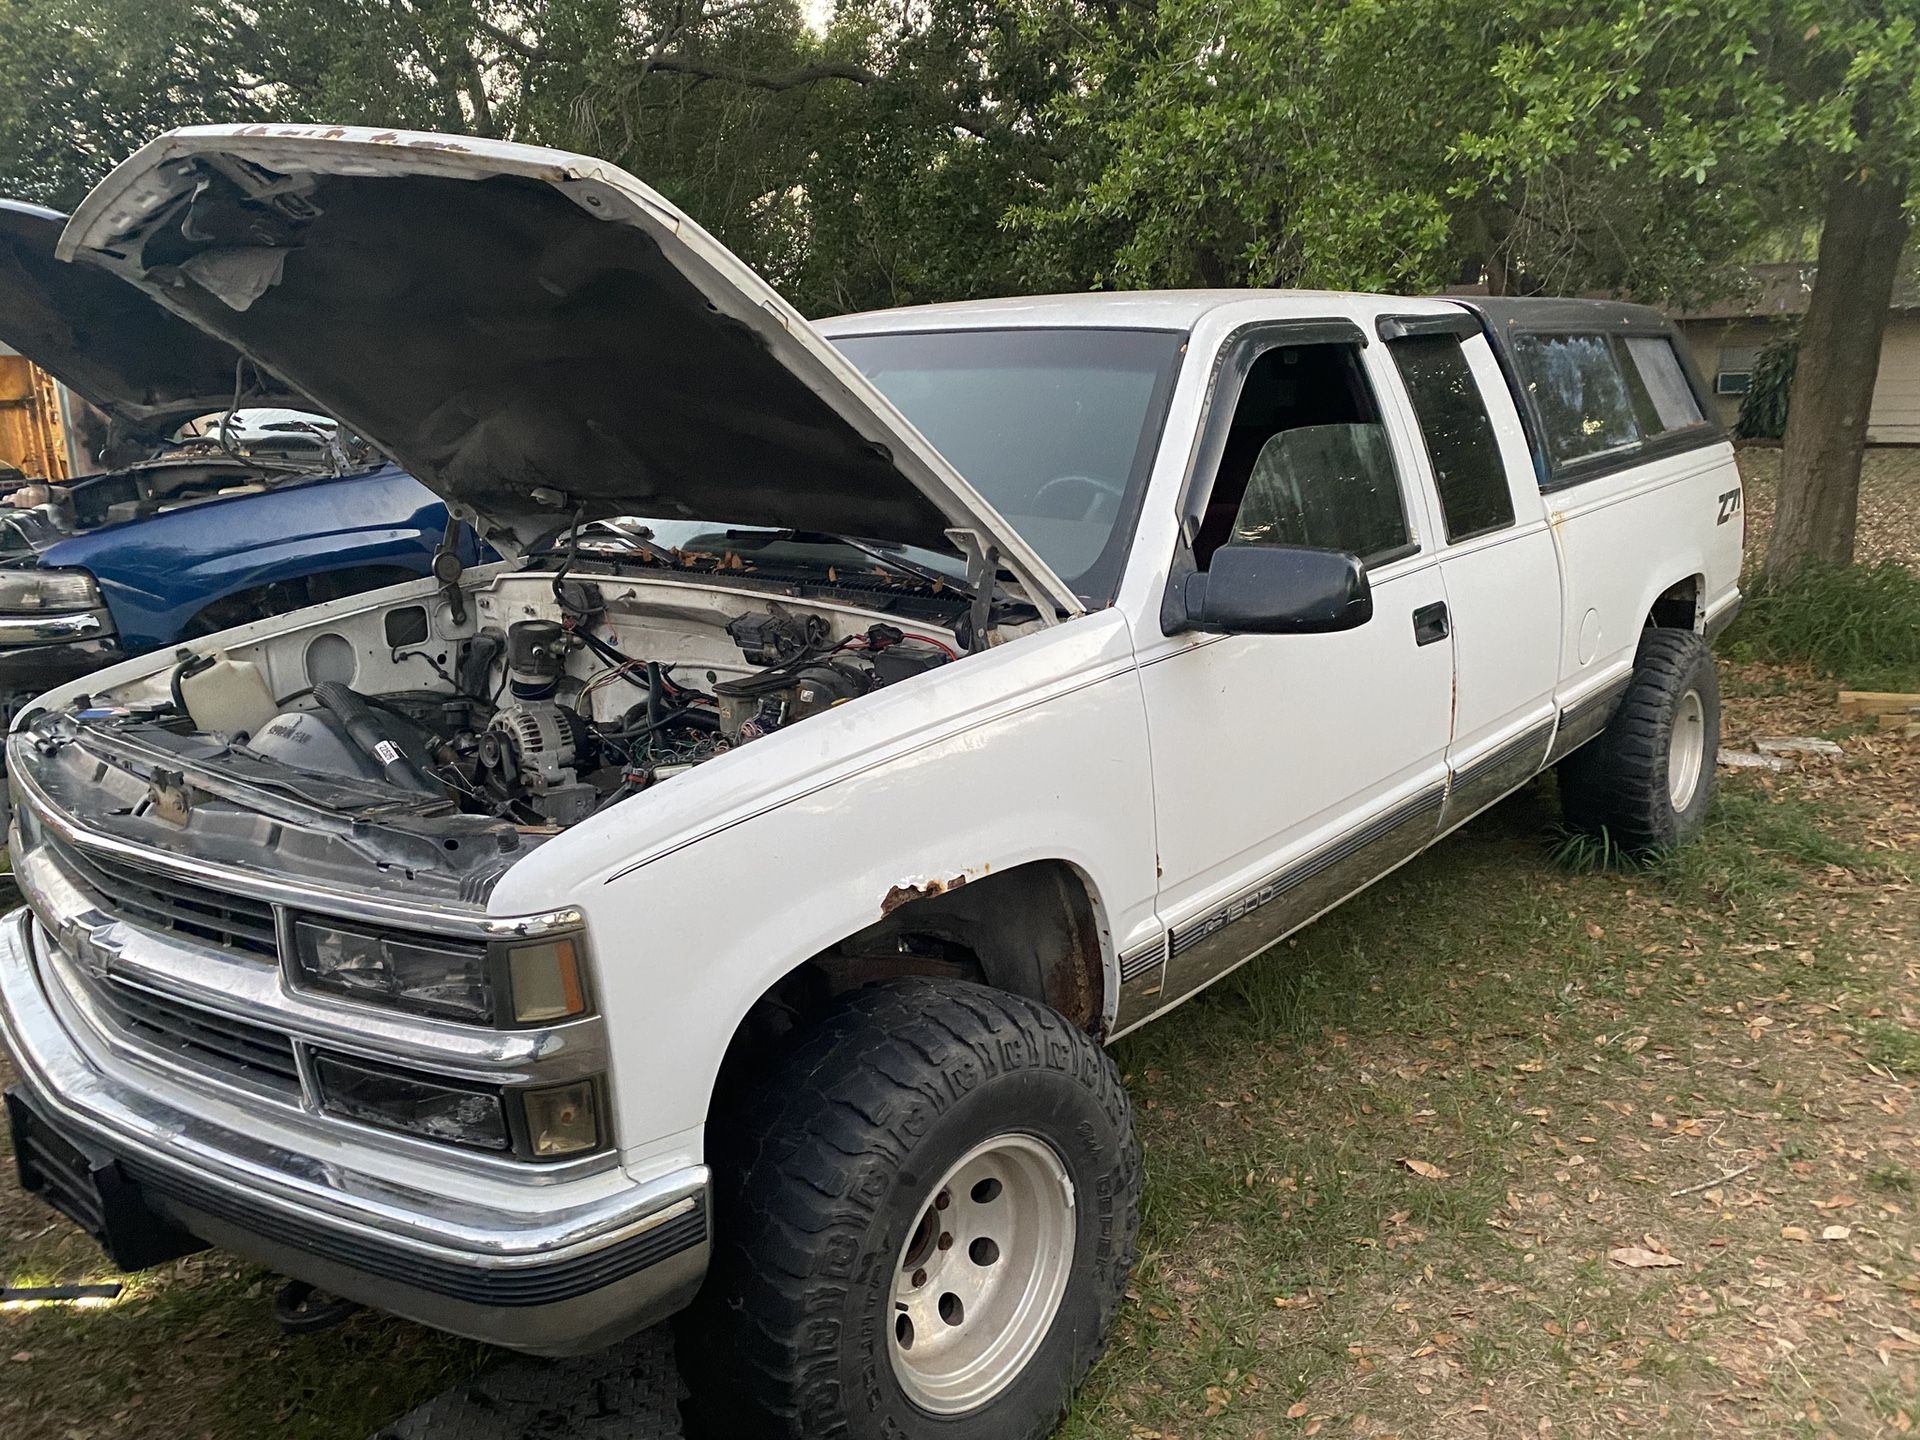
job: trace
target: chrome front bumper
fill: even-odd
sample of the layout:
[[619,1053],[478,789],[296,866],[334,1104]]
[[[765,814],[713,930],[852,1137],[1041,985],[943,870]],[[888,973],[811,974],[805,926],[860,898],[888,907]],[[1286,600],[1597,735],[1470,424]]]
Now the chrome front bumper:
[[126,658],[104,610],[42,615],[0,615],[0,698],[9,720],[13,711],[38,694],[91,673]]
[[97,638],[110,633],[111,627],[106,612],[99,610],[26,614],[0,614],[0,646],[42,645]]
[[403,1164],[377,1145],[343,1139],[302,1121],[86,1043],[54,976],[61,958],[29,911],[20,909],[0,920],[0,1036],[32,1105],[64,1140],[110,1159],[153,1212],[193,1235],[335,1293],[482,1341],[540,1354],[578,1353],[604,1345],[682,1308],[701,1282],[709,1252],[706,1169],[697,1167],[638,1182],[617,1169],[558,1183],[517,1183],[411,1157]]

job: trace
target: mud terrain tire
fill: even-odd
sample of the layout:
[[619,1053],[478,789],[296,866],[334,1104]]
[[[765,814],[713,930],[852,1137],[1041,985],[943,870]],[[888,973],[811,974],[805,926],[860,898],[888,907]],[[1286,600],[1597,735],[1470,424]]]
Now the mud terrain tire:
[[[771,1078],[709,1129],[716,1179],[716,1240],[707,1285],[680,1327],[681,1358],[697,1415],[728,1439],[873,1440],[936,1436],[962,1440],[1035,1440],[1051,1431],[1106,1341],[1135,1257],[1141,1168],[1129,1103],[1116,1068],[1099,1042],[1044,1005],[976,984],[913,978],[867,988],[840,999]],[[929,1353],[959,1343],[1002,1347],[996,1383],[994,1365],[938,1362]],[[976,1291],[976,1262],[1017,1280],[998,1291]],[[966,1293],[983,1328],[966,1333],[957,1294]],[[1009,1302],[1009,1297],[1057,1294],[1043,1306]],[[1019,1281],[1030,1247],[1038,1280]]]
[[1714,657],[1706,642],[1692,631],[1652,627],[1642,634],[1631,683],[1602,734],[1561,762],[1558,779],[1564,817],[1569,826],[1638,857],[1663,852],[1694,838],[1703,826],[1713,793],[1720,721],[1720,702]]

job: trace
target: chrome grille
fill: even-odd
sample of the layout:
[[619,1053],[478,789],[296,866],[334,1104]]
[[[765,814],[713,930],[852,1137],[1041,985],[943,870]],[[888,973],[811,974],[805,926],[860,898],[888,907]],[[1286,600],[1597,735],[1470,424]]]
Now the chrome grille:
[[110,975],[102,980],[89,977],[87,987],[99,1012],[127,1036],[168,1057],[295,1097],[300,1094],[300,1078],[293,1043],[286,1034],[196,1006]]
[[156,871],[144,870],[102,852],[53,841],[61,865],[81,888],[89,892],[107,912],[149,927],[172,931],[246,953],[277,960],[278,952],[274,912],[269,902],[214,889]]

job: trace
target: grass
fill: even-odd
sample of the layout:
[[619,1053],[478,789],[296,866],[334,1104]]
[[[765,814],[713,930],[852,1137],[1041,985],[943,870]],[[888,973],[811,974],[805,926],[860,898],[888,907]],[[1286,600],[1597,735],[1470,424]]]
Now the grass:
[[1572,874],[1640,874],[1670,885],[1683,885],[1727,899],[1751,899],[1790,890],[1802,882],[1807,866],[1844,870],[1864,879],[1901,881],[1908,878],[1908,867],[1902,856],[1872,853],[1829,832],[1815,807],[1780,804],[1764,790],[1728,785],[1722,791],[1708,821],[1705,843],[1650,854],[1625,851],[1604,831],[1599,835],[1559,829],[1547,852],[1555,863]]
[[1862,1036],[1868,1058],[1883,1068],[1901,1075],[1920,1076],[1920,1032],[1908,1027],[1885,1022],[1877,1022],[1866,1028]]
[[[1306,1437],[1878,1435],[1920,1423],[1920,1349],[1895,1332],[1920,1333],[1920,905],[1912,891],[1920,842],[1920,744],[1839,726],[1833,687],[1920,689],[1920,581],[1872,568],[1756,593],[1729,639],[1750,665],[1725,673],[1726,734],[1832,734],[1849,753],[1781,775],[1725,775],[1703,839],[1639,862],[1561,830],[1550,782],[1541,782],[1114,1051],[1127,1076],[1148,1158],[1142,1255],[1112,1346],[1062,1427],[1062,1440],[1277,1440]],[[493,1359],[483,1348],[372,1314],[314,1336],[282,1337],[267,1317],[274,1277],[211,1253],[137,1276],[111,1307],[0,1309],[0,1435],[16,1440],[112,1435],[144,1440],[354,1440]],[[0,1182],[0,1281],[107,1279],[108,1268],[85,1238]],[[1866,553],[1910,555],[1920,462],[1876,451]],[[1607,1258],[1622,1245],[1670,1253],[1680,1265],[1633,1270]]]
[[[1114,1343],[1060,1432],[1065,1440],[1248,1440],[1314,1433],[1370,1436],[1552,1434],[1861,1433],[1920,1412],[1910,1355],[1884,1368],[1868,1338],[1911,1327],[1920,1261],[1903,1249],[1920,1161],[1919,911],[1906,870],[1920,835],[1876,829],[1914,793],[1906,747],[1877,762],[1817,762],[1787,777],[1726,776],[1702,841],[1626,870],[1566,842],[1545,780],[1115,1050],[1135,1099],[1148,1165],[1142,1258]],[[91,1435],[352,1440],[490,1360],[483,1349],[372,1314],[316,1336],[282,1337],[266,1316],[273,1278],[215,1254],[135,1277],[117,1305],[0,1311],[0,1432],[15,1440]],[[105,1268],[87,1242],[22,1197],[0,1192],[0,1250],[14,1282],[100,1278]],[[1737,676],[1728,693],[1742,723],[1831,694],[1828,687]],[[1670,1269],[1623,1270],[1607,1252],[1652,1241],[1683,1260]],[[1850,1242],[1782,1244],[1783,1227],[1818,1236],[1830,1222],[1851,1227]],[[1771,1331],[1742,1319],[1763,1304]]]
[[1573,874],[1592,874],[1610,871],[1626,871],[1655,868],[1666,859],[1664,854],[1625,849],[1613,839],[1610,831],[1603,829],[1597,834],[1563,828],[1551,844],[1549,853],[1554,862]]
[[1808,665],[1817,673],[1859,689],[1920,690],[1920,574],[1895,561],[1875,565],[1811,570],[1780,584],[1755,586],[1727,639],[1725,653],[1738,660]]
[[[1904,1214],[1920,1152],[1912,1121],[1876,1109],[1844,1129],[1864,1057],[1904,1078],[1920,1057],[1910,1020],[1822,1026],[1803,1016],[1892,1012],[1916,998],[1909,854],[1866,843],[1864,828],[1886,796],[1813,777],[1728,777],[1700,842],[1634,865],[1560,833],[1549,786],[1542,783],[1121,1048],[1148,1147],[1148,1201],[1143,1261],[1120,1339],[1061,1433],[1068,1439],[1325,1434],[1869,1433],[1898,1412],[1919,1418],[1912,1365],[1867,1395],[1880,1363],[1857,1346],[1870,1312],[1911,1328]],[[1870,1250],[1781,1249],[1781,1229],[1820,1235],[1834,1215],[1858,1222],[1859,1194],[1878,1195],[1886,1241]],[[1606,1260],[1609,1249],[1653,1240],[1683,1258],[1680,1267],[1634,1272]],[[1795,1348],[1781,1352],[1739,1317],[1757,1301]],[[1410,1158],[1445,1171],[1437,1181],[1413,1173]]]

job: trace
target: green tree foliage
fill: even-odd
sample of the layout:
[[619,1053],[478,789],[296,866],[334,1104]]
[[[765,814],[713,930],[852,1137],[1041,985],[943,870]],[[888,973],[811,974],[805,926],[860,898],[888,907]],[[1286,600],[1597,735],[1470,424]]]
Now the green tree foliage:
[[1812,216],[1822,229],[1818,273],[1801,333],[1768,573],[1778,579],[1808,563],[1847,564],[1852,554],[1866,414],[1907,226],[1908,185],[1920,151],[1920,0],[1639,0],[1603,7],[1575,7],[1558,0],[1521,0],[1508,11],[1526,37],[1503,44],[1494,71],[1508,98],[1494,122],[1465,140],[1461,153],[1498,172],[1517,177],[1582,156],[1675,193],[1674,218],[1685,227],[1714,217],[1749,232],[1795,214]]
[[1450,0],[1418,0],[1402,6],[1349,5],[1333,0],[1165,1],[1156,8],[1121,8],[1089,28],[1084,84],[1065,92],[1054,106],[1069,183],[1055,183],[1014,216],[1032,240],[1031,266],[1069,270],[1091,259],[1095,283],[1128,286],[1319,284],[1379,288],[1436,283],[1456,267],[1459,249],[1449,208],[1445,115],[1474,101],[1470,86],[1450,83],[1475,67],[1448,52],[1480,49],[1480,35],[1428,24],[1432,12]]
[[1799,224],[1823,229],[1821,267],[1794,387],[1776,557],[1849,558],[1863,410],[1848,398],[1871,386],[1920,138],[1920,0],[1513,0],[1494,8],[1472,0],[841,0],[824,34],[809,29],[791,0],[0,0],[0,191],[69,206],[113,163],[161,128],[193,121],[324,120],[460,130],[598,153],[647,178],[814,313],[1033,289],[1212,284],[1421,290],[1481,280],[1497,293],[1613,291],[1655,301],[1699,299],[1731,288],[1731,263],[1761,235]]
[[1781,335],[1770,343],[1757,358],[1751,373],[1749,388],[1742,398],[1734,431],[1740,438],[1778,441],[1784,436],[1789,412],[1790,391],[1797,368],[1799,340],[1797,331]]
[[478,128],[461,97],[473,86],[463,60],[453,63],[455,21],[402,0],[396,5],[335,0],[316,5],[267,0],[245,7],[220,0],[0,0],[0,182],[8,194],[68,208],[112,165],[162,130],[181,124],[309,119],[324,116],[394,125]]

